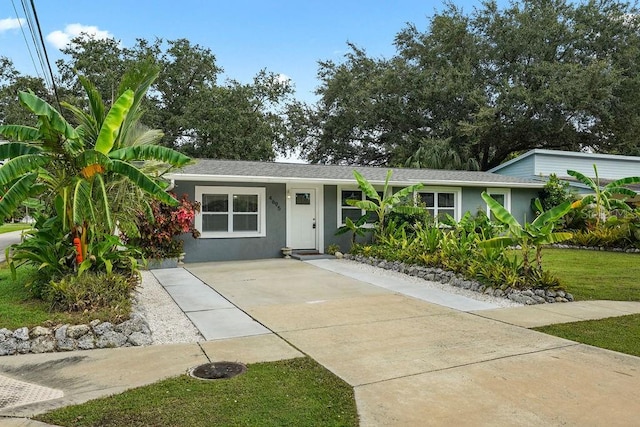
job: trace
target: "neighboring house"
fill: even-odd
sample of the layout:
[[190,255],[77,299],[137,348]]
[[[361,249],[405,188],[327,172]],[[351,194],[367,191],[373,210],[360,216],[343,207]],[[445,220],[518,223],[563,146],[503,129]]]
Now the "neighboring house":
[[[322,253],[329,244],[338,244],[342,250],[349,250],[349,235],[335,236],[336,230],[343,224],[346,217],[359,218],[364,212],[345,203],[347,199],[364,197],[353,176],[353,169],[357,170],[377,188],[382,188],[388,168],[349,166],[297,164],[201,159],[177,172],[166,176],[175,183],[175,192],[179,195],[186,193],[193,200],[201,202],[203,211],[196,216],[196,228],[202,233],[198,240],[185,238],[185,261],[189,262],[271,258],[281,256],[281,248],[314,249]],[[394,169],[390,184],[395,190],[419,182],[425,185],[416,195],[434,216],[449,214],[459,220],[466,210],[474,213],[481,209],[486,211],[486,205],[481,198],[482,191],[488,191],[520,220],[531,219],[530,202],[543,186],[542,182],[484,172],[413,169]]]
[[[640,176],[640,157],[563,151],[540,149],[533,149],[524,154],[493,168],[489,172],[520,178],[546,181],[550,174],[555,174],[558,178],[568,181],[571,187],[579,193],[585,194],[590,192],[587,187],[568,175],[566,170],[575,170],[590,178],[595,178],[594,169],[594,164],[596,165],[601,185],[605,185],[612,181],[623,178],[635,176]],[[640,185],[628,187],[636,191],[640,191]]]

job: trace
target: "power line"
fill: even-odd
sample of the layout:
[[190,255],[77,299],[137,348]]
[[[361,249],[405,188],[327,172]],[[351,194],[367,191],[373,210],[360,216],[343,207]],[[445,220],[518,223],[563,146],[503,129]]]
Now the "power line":
[[[43,55],[40,49],[37,41],[33,23],[33,19],[25,1],[26,0],[21,0],[22,7],[29,31],[34,48],[37,55],[40,68],[42,72],[43,78],[45,85],[52,89],[52,85],[49,80],[47,74],[45,70],[44,61]],[[37,74],[37,68],[36,71]]]
[[61,106],[60,101],[58,96],[58,92],[48,55],[44,41],[38,17],[34,2],[34,0],[30,0],[31,6],[35,19],[39,37],[44,54],[47,67],[48,67],[49,74],[51,77],[51,81],[55,98],[58,105],[59,110],[61,110]]
[[[31,61],[34,67],[34,69],[36,73],[39,78],[42,78],[39,72],[34,59],[33,54],[30,47],[22,24],[20,24],[21,33],[22,33]],[[18,13],[14,0],[11,0],[13,8],[17,18],[19,19],[18,17]]]

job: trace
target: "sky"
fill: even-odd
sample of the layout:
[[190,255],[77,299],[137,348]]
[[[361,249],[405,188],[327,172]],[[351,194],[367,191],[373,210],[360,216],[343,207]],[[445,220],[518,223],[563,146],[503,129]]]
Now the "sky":
[[[319,84],[317,75],[319,59],[340,62],[347,51],[347,42],[354,43],[373,57],[390,57],[396,52],[393,43],[395,35],[409,23],[414,23],[421,32],[427,29],[428,17],[445,8],[444,3],[438,0],[270,0],[202,0],[157,1],[141,0],[98,2],[82,0],[34,0],[46,46],[52,64],[62,56],[59,49],[72,37],[82,32],[92,33],[98,37],[111,37],[120,41],[123,46],[134,46],[136,38],[174,40],[182,37],[209,49],[216,55],[217,66],[224,68],[224,76],[247,84],[262,69],[286,76],[294,83],[297,99],[311,102],[316,99],[313,93]],[[9,57],[21,74],[36,75],[20,26],[20,18],[24,18],[21,0],[0,0],[0,56]],[[454,0],[468,14],[480,4],[478,0]],[[30,36],[25,23],[25,35]]]

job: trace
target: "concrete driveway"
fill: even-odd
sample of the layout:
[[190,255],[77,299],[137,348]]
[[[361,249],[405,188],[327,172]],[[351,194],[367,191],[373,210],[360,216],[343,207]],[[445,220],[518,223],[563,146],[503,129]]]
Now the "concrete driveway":
[[299,350],[311,356],[354,387],[362,426],[392,425],[637,425],[640,415],[640,358],[586,346],[494,320],[429,303],[301,262],[289,260],[266,260],[245,262],[194,264],[186,266],[190,271],[225,297]]

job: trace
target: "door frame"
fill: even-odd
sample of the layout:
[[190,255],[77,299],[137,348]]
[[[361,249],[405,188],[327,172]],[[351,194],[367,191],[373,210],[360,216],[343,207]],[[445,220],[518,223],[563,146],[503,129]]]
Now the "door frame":
[[292,224],[292,218],[291,214],[292,210],[292,194],[297,189],[314,189],[316,198],[315,202],[316,234],[316,250],[320,253],[324,253],[324,186],[316,184],[294,183],[287,183],[286,188],[286,246],[291,248]]

